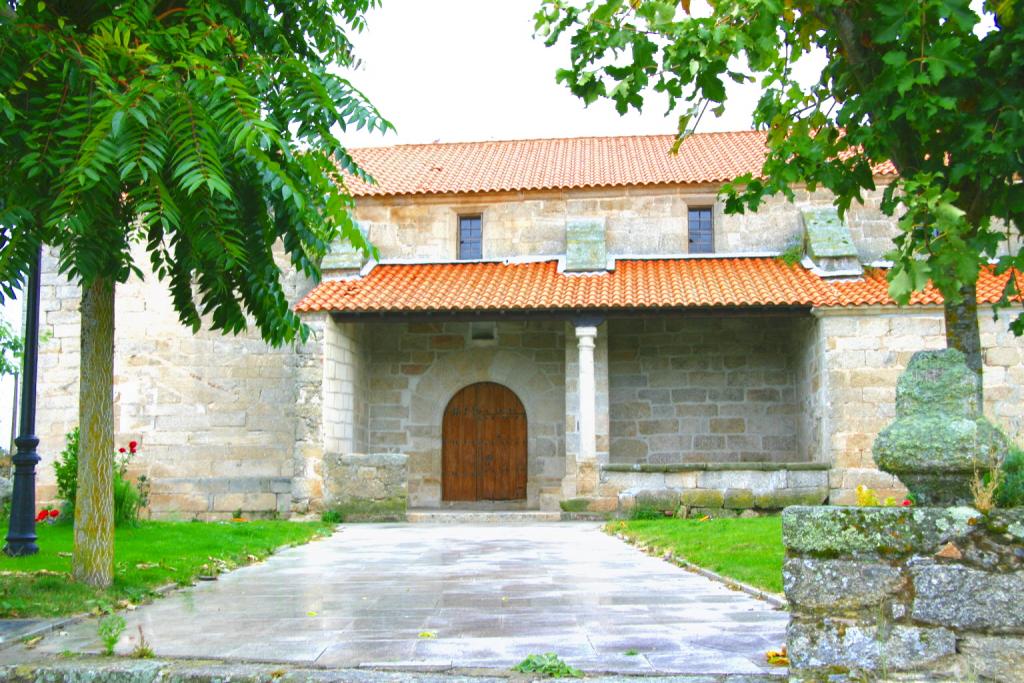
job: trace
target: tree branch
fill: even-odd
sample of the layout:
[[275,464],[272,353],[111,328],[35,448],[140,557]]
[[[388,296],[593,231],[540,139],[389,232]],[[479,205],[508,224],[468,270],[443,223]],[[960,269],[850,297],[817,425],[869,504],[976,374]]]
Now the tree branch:
[[[832,12],[832,16],[835,21],[836,31],[858,84],[862,91],[867,91],[873,86],[874,76],[870,69],[870,56],[861,44],[857,27],[845,7],[835,7]],[[895,124],[901,131],[900,139],[904,142],[895,144],[890,151],[891,160],[900,176],[904,176],[909,169],[914,166],[913,161],[916,157],[903,148],[912,138],[911,131],[907,130],[905,125]],[[872,111],[872,119],[884,120],[885,116],[877,117]]]

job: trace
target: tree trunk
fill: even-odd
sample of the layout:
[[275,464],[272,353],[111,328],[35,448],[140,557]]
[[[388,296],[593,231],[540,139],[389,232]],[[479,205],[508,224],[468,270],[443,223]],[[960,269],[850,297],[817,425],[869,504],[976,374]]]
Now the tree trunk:
[[968,284],[961,289],[962,301],[957,304],[952,304],[947,301],[944,306],[945,323],[947,347],[959,350],[965,355],[968,367],[977,375],[977,397],[979,410],[984,411],[982,378],[983,366],[978,319],[976,285]]
[[80,444],[74,526],[73,579],[97,587],[110,587],[113,577],[113,481],[114,461],[113,407],[114,295],[114,283],[104,277],[83,290],[81,306],[81,354],[79,408]]

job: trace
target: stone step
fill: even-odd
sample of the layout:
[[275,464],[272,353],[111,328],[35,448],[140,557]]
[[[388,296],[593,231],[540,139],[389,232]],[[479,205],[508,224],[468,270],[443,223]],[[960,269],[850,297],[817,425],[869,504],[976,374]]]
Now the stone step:
[[561,513],[557,511],[515,510],[502,511],[498,510],[409,510],[406,515],[407,521],[411,523],[460,524],[527,524],[541,522],[556,522],[561,520]]

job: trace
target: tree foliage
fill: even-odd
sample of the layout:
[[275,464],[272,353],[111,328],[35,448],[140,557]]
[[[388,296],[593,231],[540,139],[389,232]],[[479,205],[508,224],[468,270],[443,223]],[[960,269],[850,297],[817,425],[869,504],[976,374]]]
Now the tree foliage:
[[250,316],[268,342],[283,343],[306,334],[284,294],[272,248],[282,245],[293,268],[317,278],[319,262],[331,241],[344,236],[359,248],[369,248],[350,218],[351,203],[339,169],[366,179],[336,135],[352,127],[384,131],[391,126],[339,71],[355,64],[349,33],[363,29],[365,11],[379,0],[314,0],[298,3],[272,3],[253,0],[111,0],[91,2],[61,1],[0,3],[0,244],[0,291],[10,297],[25,278],[39,244],[59,247],[61,272],[87,286],[97,279],[125,280],[140,269],[131,256],[134,245],[144,245],[153,272],[168,284],[180,321],[196,330],[207,315],[211,328],[237,334]]
[[[875,187],[872,169],[890,160],[900,175],[884,192],[883,211],[900,217],[889,292],[901,304],[931,279],[952,305],[973,295],[979,271],[1001,252],[996,270],[1024,269],[1020,240],[1024,221],[1024,65],[1024,9],[1012,0],[986,0],[981,14],[966,0],[710,0],[710,9],[701,13],[687,0],[545,0],[536,15],[537,32],[553,45],[564,35],[571,36],[571,63],[556,76],[587,103],[609,97],[620,113],[641,108],[650,92],[664,98],[669,110],[682,111],[678,121],[680,141],[708,110],[721,113],[728,83],[759,81],[764,91],[754,111],[754,126],[767,131],[768,149],[761,174],[740,177],[723,189],[726,211],[755,210],[766,196],[779,193],[792,197],[794,184],[831,189],[841,212]],[[819,79],[809,84],[798,79],[795,64],[814,49],[824,53],[825,65]],[[1016,277],[1011,277],[1002,304],[1019,291]],[[1017,334],[1024,333],[1023,314],[1011,324]]]
[[167,284],[180,321],[196,331],[207,320],[211,329],[237,334],[252,320],[267,341],[278,344],[306,338],[308,330],[291,310],[283,288],[276,250],[279,244],[294,270],[316,279],[320,260],[338,236],[365,250],[370,248],[352,222],[343,171],[369,181],[336,136],[350,127],[384,131],[391,127],[340,72],[356,64],[348,32],[363,29],[365,12],[379,0],[313,0],[297,3],[273,3],[257,0],[64,0],[0,2],[0,237],[0,297],[9,296],[24,282],[41,245],[58,247],[60,272],[82,285],[79,402],[80,446],[72,576],[93,586],[109,586],[113,577],[113,402],[114,284],[141,272],[132,253],[146,251],[152,272]]
[[20,360],[23,350],[23,339],[14,330],[7,320],[0,319],[0,377],[19,373]]

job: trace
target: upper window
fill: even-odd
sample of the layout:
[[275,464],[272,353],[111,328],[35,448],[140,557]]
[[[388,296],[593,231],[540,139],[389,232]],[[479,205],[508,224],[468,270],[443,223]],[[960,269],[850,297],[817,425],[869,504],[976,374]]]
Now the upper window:
[[482,224],[480,214],[470,216],[459,216],[458,222],[459,234],[458,259],[463,260],[473,260],[482,258]]
[[693,254],[714,253],[713,226],[713,208],[707,208],[690,208],[688,216],[688,252]]

